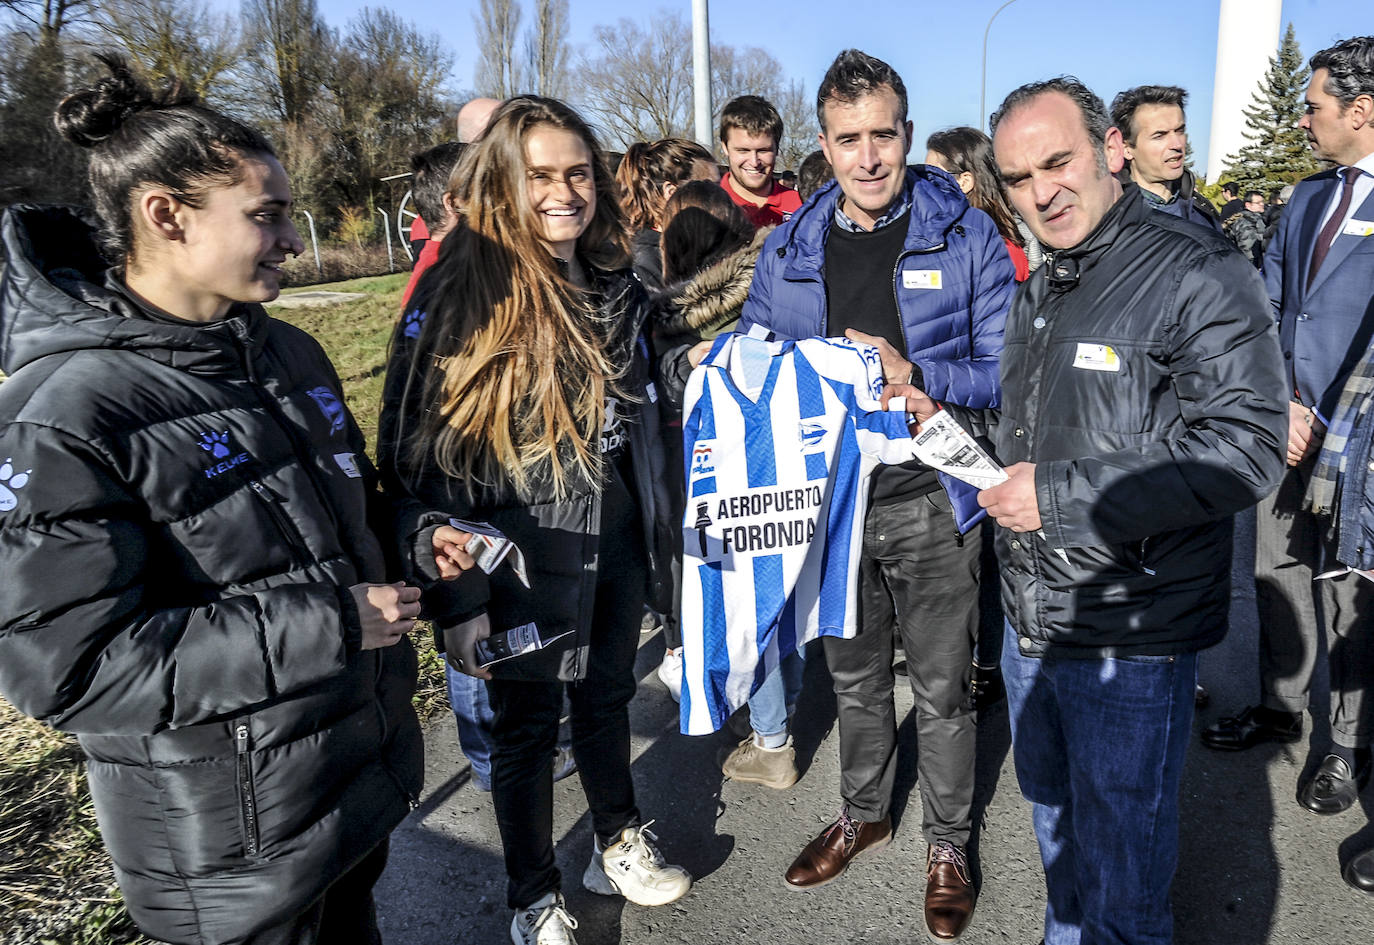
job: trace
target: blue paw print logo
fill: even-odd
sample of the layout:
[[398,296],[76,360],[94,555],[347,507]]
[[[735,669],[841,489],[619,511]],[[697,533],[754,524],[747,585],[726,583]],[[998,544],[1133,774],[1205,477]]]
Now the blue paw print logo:
[[402,330],[403,336],[409,339],[413,339],[417,338],[423,326],[427,313],[417,309],[409,312],[404,316]]
[[202,449],[210,453],[215,459],[222,459],[230,455],[228,431],[218,432],[201,432],[199,445]]
[[32,470],[16,473],[11,458],[0,464],[0,512],[13,510],[16,506],[18,501],[15,492],[24,488],[28,483]]

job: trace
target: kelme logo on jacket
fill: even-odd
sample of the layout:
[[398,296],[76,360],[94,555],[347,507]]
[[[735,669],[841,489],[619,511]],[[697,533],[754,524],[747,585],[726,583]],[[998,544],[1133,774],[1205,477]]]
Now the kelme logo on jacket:
[[218,462],[204,470],[207,478],[213,478],[249,460],[250,456],[245,452],[234,453],[230,443],[229,431],[218,432],[209,431],[200,433],[199,446]]
[[345,407],[331,389],[324,386],[320,386],[307,391],[308,395],[312,398],[330,424],[330,431],[331,435],[342,430],[345,422]]
[[15,493],[27,485],[32,470],[16,473],[11,458],[7,458],[0,466],[0,512],[6,512],[15,508],[19,499]]

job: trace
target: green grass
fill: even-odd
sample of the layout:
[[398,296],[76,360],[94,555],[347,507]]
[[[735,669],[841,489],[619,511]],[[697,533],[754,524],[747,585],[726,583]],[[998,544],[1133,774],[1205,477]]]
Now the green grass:
[[[8,945],[152,945],[137,932],[122,905],[109,861],[101,844],[76,740],[27,718],[0,699],[0,941]],[[269,305],[272,314],[311,333],[325,347],[343,382],[345,398],[373,448],[387,349],[408,272],[310,287],[299,291],[367,292],[367,297],[327,306],[287,309]],[[427,624],[411,635],[420,655],[421,676],[414,702],[422,719],[448,707],[441,657],[435,652]]]

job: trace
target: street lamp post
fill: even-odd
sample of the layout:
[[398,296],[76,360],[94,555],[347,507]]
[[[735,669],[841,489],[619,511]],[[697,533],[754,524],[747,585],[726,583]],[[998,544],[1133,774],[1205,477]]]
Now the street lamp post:
[[979,115],[980,113],[979,130],[984,130],[986,123],[985,96],[986,88],[987,46],[990,29],[998,14],[1016,0],[1006,0],[990,17],[986,26],[983,39],[980,96]]

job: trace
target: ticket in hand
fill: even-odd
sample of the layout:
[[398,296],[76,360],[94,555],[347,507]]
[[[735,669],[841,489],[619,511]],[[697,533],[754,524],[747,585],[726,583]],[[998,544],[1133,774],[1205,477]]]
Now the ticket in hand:
[[918,458],[928,466],[980,489],[985,489],[1005,481],[1008,475],[947,412],[940,410],[922,424],[920,431],[913,439],[913,448]]
[[540,650],[566,637],[574,632],[570,630],[559,633],[548,639],[542,639],[535,623],[531,622],[505,631],[477,641],[475,649],[480,668],[485,669],[494,664]]
[[499,530],[487,523],[477,523],[450,517],[449,524],[460,530],[471,533],[472,537],[463,549],[472,556],[477,564],[485,573],[490,574],[505,560],[509,559],[510,565],[524,587],[530,588],[524,556],[518,547]]

